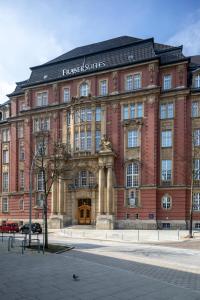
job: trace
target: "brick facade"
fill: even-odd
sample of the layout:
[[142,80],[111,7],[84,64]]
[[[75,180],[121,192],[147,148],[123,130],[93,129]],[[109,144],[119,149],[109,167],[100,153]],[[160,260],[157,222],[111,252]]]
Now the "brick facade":
[[[198,68],[198,64],[191,66],[191,59],[182,55],[182,48],[178,48],[162,45],[164,50],[159,50],[160,45],[151,40],[143,41],[154,48],[155,56],[136,60],[132,63],[122,64],[118,58],[118,66],[75,74],[71,77],[53,78],[43,82],[42,78],[48,77],[49,69],[53,68],[57,71],[60,67],[60,61],[33,68],[30,80],[17,84],[16,90],[9,96],[10,100],[1,106],[0,110],[7,110],[10,114],[0,122],[1,136],[0,148],[2,153],[1,158],[0,198],[1,196],[0,220],[27,222],[29,217],[29,207],[30,169],[37,142],[37,135],[34,128],[35,121],[47,118],[49,122],[48,135],[48,152],[51,153],[52,141],[61,140],[64,144],[68,143],[70,148],[70,158],[61,183],[57,182],[52,188],[48,198],[48,216],[52,226],[62,226],[80,223],[81,218],[80,203],[85,201],[91,208],[88,224],[96,224],[96,220],[99,213],[99,171],[101,158],[103,153],[97,149],[95,137],[99,131],[102,139],[106,135],[112,146],[112,154],[114,158],[112,169],[112,193],[107,192],[110,175],[108,161],[104,167],[105,177],[103,185],[104,209],[109,196],[113,206],[114,228],[160,228],[167,223],[172,228],[185,228],[189,222],[192,144],[191,137],[193,128],[198,128],[198,116],[193,123],[191,116],[192,101],[200,101],[200,88],[194,88],[190,79],[192,72]],[[33,220],[42,221],[42,207],[37,207],[37,176],[34,172],[33,179],[32,216]],[[127,178],[127,169],[129,165],[136,163],[139,170],[137,177],[138,183],[128,187]],[[135,74],[139,77],[141,87],[127,90],[127,77]],[[171,161],[170,179],[163,181],[162,168],[162,161]],[[137,132],[137,146],[128,147],[128,135],[131,130]],[[167,147],[162,147],[162,137],[163,131],[170,131],[171,137],[171,145]],[[172,117],[161,117],[161,109],[170,104],[173,109]],[[94,176],[95,185],[89,185],[85,183],[89,178],[83,179],[83,171],[91,172]],[[37,100],[39,93],[46,93],[48,104],[38,106]],[[82,83],[87,83],[90,92],[84,97],[80,96],[80,88]],[[102,80],[106,81],[107,87],[106,95],[100,96],[100,85]],[[200,206],[193,214],[194,225],[200,222]],[[7,144],[9,151],[9,162],[3,162],[3,151]],[[163,89],[164,79],[170,74],[171,85],[169,89]],[[70,91],[70,100],[64,103],[64,91],[67,87]],[[5,141],[3,137],[3,129],[9,129],[10,137]],[[135,197],[136,205],[131,205],[129,201],[131,190]],[[3,177],[8,172],[8,189],[4,186]],[[164,207],[163,197],[167,197],[170,202],[169,207]],[[100,120],[94,118],[99,108],[101,116]],[[23,124],[23,134],[19,137],[19,126]],[[84,120],[81,120],[82,109],[86,109]],[[124,50],[125,55],[130,45],[129,40]],[[181,52],[172,60],[170,54]],[[70,125],[65,121],[70,112]],[[3,199],[7,199],[8,209],[5,208]],[[24,171],[24,179],[20,177],[20,171]],[[200,192],[197,184],[193,192]],[[69,63],[77,58],[66,58]],[[129,117],[124,117],[125,106]],[[24,158],[20,153],[24,145]],[[76,145],[76,136],[78,136],[78,149]],[[59,219],[59,225],[55,225],[55,220]],[[143,44],[141,40],[131,43],[137,43]],[[76,124],[76,112],[78,112],[78,120]],[[119,49],[121,45],[117,45],[113,48]],[[105,49],[108,58],[110,52]],[[139,115],[139,109],[142,109],[142,115]],[[36,80],[36,76],[40,76],[40,80]],[[80,181],[78,187],[76,179]],[[136,114],[132,118],[131,113]],[[103,214],[109,214],[105,210]]]

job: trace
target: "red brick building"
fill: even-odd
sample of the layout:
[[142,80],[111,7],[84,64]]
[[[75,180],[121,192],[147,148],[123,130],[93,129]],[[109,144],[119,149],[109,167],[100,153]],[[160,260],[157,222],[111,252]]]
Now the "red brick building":
[[[48,215],[50,227],[61,227],[73,224],[96,224],[96,228],[187,228],[190,215],[192,152],[195,172],[193,191],[193,227],[200,227],[200,189],[199,185],[200,175],[200,85],[200,56],[185,57],[182,52],[182,47],[175,47],[156,43],[153,38],[141,39],[124,36],[106,41],[74,49],[47,63],[32,68],[29,80],[17,83],[15,91],[9,95],[10,100],[0,107],[1,115],[0,131],[1,163],[0,198],[1,196],[0,220],[14,220],[20,222],[27,222],[29,217],[29,207],[30,169],[33,157],[40,145],[39,132],[45,131],[47,148],[45,153],[48,157],[52,140],[59,140],[68,145],[69,157],[60,179],[54,182],[48,201]],[[43,185],[40,174],[35,169],[33,178],[32,219],[42,222]]]

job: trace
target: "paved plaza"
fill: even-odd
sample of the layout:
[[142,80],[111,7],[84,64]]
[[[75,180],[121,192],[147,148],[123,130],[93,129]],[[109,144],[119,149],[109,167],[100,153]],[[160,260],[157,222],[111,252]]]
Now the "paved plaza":
[[[185,272],[187,271],[176,270],[176,263],[177,255],[174,259],[174,269],[167,266],[158,266],[149,264],[147,260],[142,264],[142,254],[138,263],[131,253],[134,249],[139,252],[142,246],[140,245],[124,245],[129,253],[125,253],[125,248],[122,249],[118,243],[115,249],[115,244],[100,242],[79,241],[66,239],[66,242],[75,245],[75,249],[61,254],[45,254],[27,251],[22,256],[20,248],[16,247],[10,252],[7,251],[7,242],[0,242],[0,262],[1,270],[0,295],[1,300],[34,300],[78,299],[82,300],[110,299],[165,300],[169,299],[172,300],[200,299],[200,273],[193,271]],[[198,250],[190,250],[190,260],[194,255],[194,263]],[[75,281],[72,279],[73,274],[77,274],[81,280]],[[121,248],[121,258],[118,256]],[[154,245],[148,249],[154,249]],[[52,240],[56,240],[55,235]],[[197,262],[199,258],[197,255]]]

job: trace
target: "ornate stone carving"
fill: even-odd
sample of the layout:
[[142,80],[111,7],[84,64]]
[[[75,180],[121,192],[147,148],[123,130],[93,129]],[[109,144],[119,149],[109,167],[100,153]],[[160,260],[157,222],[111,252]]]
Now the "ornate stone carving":
[[106,136],[105,134],[101,140],[100,147],[100,152],[112,152],[112,147],[111,143]]

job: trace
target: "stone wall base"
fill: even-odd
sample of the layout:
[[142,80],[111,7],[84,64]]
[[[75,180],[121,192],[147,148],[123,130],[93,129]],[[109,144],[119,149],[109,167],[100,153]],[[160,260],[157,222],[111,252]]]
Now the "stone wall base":
[[101,230],[110,230],[114,229],[114,216],[112,215],[98,215],[96,219],[96,229]]
[[157,229],[157,225],[156,220],[118,220],[115,222],[117,230],[118,229],[137,229],[152,230]]
[[55,215],[51,215],[49,219],[48,224],[49,228],[54,229],[60,229],[67,225],[68,225],[69,221],[67,217],[64,215],[57,214]]

